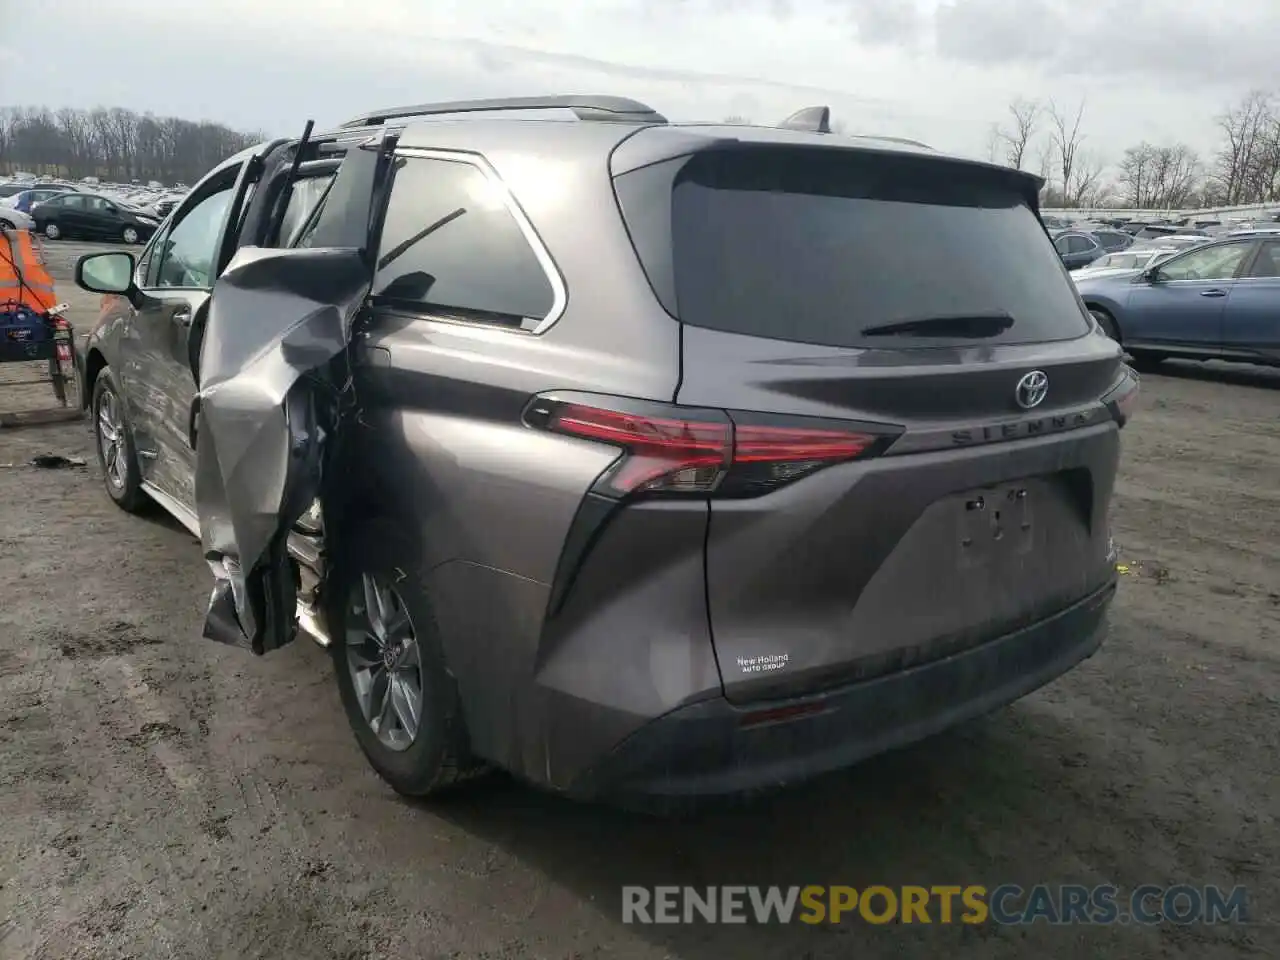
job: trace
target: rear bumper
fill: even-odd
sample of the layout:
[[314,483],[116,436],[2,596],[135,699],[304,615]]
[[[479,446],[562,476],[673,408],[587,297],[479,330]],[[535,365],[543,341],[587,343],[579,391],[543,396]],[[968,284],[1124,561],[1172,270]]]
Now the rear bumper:
[[[819,697],[736,706],[720,698],[689,705],[648,723],[576,780],[570,792],[580,796],[663,800],[726,794],[780,786],[852,765],[872,755],[912,743],[1013,702],[1071,669],[1098,649],[1105,634],[1106,612],[1117,588],[1114,577],[1105,587],[1057,614],[1018,631],[942,659],[831,691]],[[822,711],[753,726],[743,722],[762,709],[804,708],[820,703]]]

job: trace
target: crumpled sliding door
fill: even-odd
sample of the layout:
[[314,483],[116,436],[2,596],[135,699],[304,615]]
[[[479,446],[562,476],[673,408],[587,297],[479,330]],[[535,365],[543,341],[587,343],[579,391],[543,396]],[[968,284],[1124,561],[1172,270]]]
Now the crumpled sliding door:
[[245,247],[235,255],[212,289],[200,360],[200,423],[195,484],[203,550],[215,578],[204,634],[207,638],[247,646],[261,654],[293,639],[296,586],[285,548],[289,531],[319,493],[323,460],[323,409],[334,407],[333,396],[345,386],[330,382],[330,363],[348,347],[352,324],[370,288],[372,273],[362,250],[354,248],[272,249]]

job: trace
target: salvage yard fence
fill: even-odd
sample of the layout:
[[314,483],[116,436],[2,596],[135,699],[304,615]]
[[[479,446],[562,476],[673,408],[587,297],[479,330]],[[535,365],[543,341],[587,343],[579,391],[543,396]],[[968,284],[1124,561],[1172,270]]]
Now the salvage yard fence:
[[1163,218],[1173,219],[1184,218],[1198,218],[1239,217],[1247,219],[1252,215],[1264,213],[1280,212],[1280,202],[1272,202],[1237,206],[1224,206],[1195,209],[1067,208],[1041,207],[1041,214],[1079,218],[1108,218],[1144,219]]

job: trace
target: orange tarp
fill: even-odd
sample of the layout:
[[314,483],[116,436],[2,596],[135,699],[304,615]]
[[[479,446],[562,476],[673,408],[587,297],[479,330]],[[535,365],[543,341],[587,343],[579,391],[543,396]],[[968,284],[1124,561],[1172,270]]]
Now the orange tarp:
[[53,280],[45,265],[39,249],[31,233],[24,230],[0,231],[0,271],[0,304],[19,302],[36,311],[42,312],[52,309],[57,303]]

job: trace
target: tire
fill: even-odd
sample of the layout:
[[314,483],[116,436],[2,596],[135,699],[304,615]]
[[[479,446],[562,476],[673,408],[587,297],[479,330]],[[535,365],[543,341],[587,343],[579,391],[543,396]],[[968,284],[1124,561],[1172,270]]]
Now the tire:
[[[132,434],[117,386],[108,367],[102,367],[95,380],[91,403],[92,427],[99,464],[103,472],[103,482],[109,497],[122,509],[130,513],[139,513],[144,507],[148,499],[141,487],[141,475]],[[104,433],[103,413],[108,412],[108,420],[115,421],[113,426],[118,438],[113,458],[109,466],[108,455],[112,451]]]
[[59,240],[62,236],[62,232],[56,223],[51,222],[47,222],[42,229],[44,236],[51,241]]
[[1107,311],[1097,308],[1089,308],[1090,314],[1097,322],[1107,336],[1118,343],[1122,343],[1116,323],[1114,319]]
[[136,245],[139,241],[139,235],[137,229],[131,226],[126,226],[123,230],[121,236],[124,243],[130,245]]
[[[326,620],[331,641],[329,647],[343,708],[357,741],[371,766],[397,793],[411,798],[440,794],[485,769],[470,756],[456,683],[448,668],[429,596],[415,572],[414,556],[391,526],[373,522],[356,534],[326,583]],[[378,643],[367,639],[366,621],[358,609],[365,606],[364,577],[370,577],[391,596],[400,613],[406,614],[417,649],[418,702],[418,728],[407,743],[397,709],[388,710],[380,734],[367,717],[349,651],[360,650],[366,662],[377,660]],[[373,691],[371,710],[377,710],[379,684],[369,684],[367,674],[359,685]],[[402,679],[398,688],[401,696],[391,704],[403,703],[405,693],[412,694],[412,679],[407,687]],[[393,742],[398,727],[401,735],[397,746]]]
[[0,218],[0,230],[9,231],[14,231],[16,228],[15,224],[8,220],[9,219]]

